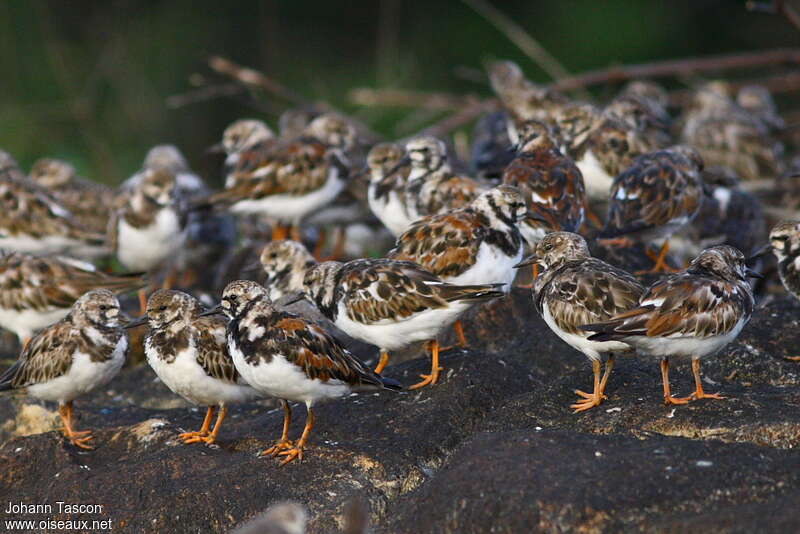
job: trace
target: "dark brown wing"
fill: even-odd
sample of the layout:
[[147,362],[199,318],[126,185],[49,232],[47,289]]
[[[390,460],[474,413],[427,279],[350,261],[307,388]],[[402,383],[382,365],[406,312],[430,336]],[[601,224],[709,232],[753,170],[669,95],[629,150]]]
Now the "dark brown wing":
[[340,292],[347,303],[348,316],[353,320],[368,324],[399,321],[424,310],[448,307],[449,302],[461,300],[474,300],[478,301],[504,296],[499,289],[503,285],[459,286],[443,283],[438,278],[411,262],[387,260],[359,260],[348,263],[341,280]]
[[220,317],[209,316],[196,319],[193,324],[196,328],[197,340],[196,344],[197,354],[197,361],[208,376],[226,382],[234,384],[239,382],[239,375],[228,352],[226,337],[226,321]]
[[585,202],[585,194],[583,178],[581,172],[571,159],[563,155],[556,147],[549,149],[520,154],[512,161],[503,173],[503,183],[518,187],[524,195],[529,207],[533,204],[539,204],[557,214],[560,228],[566,231],[575,232],[583,222]]
[[447,174],[441,178],[429,180],[422,187],[417,204],[419,213],[423,215],[431,215],[443,213],[452,210],[466,207],[482,193],[484,188],[479,182],[469,177],[451,174]]
[[472,210],[468,208],[439,215],[424,217],[413,223],[409,229],[398,237],[395,248],[387,254],[388,258],[415,262],[431,273],[439,277],[450,277],[459,275],[475,264],[480,244],[485,237],[485,228],[478,220],[478,215]]
[[548,306],[549,311],[559,328],[569,333],[580,335],[587,335],[579,326],[606,321],[620,313],[628,310],[637,305],[645,289],[632,275],[597,259],[591,259],[580,262],[572,262],[559,269],[555,274],[537,294],[536,301],[541,313],[543,306]]
[[67,373],[72,363],[74,353],[78,346],[78,339],[69,321],[60,321],[42,331],[31,340],[14,365],[6,371],[0,379],[0,391],[10,389],[17,389],[43,383],[63,375]]
[[752,311],[752,296],[741,285],[681,272],[653,285],[642,298],[638,307],[614,317],[610,321],[593,326],[590,330],[603,333],[617,339],[631,336],[668,337],[673,336],[680,337],[685,336],[705,338],[729,333],[744,316],[748,318]]
[[638,157],[630,168],[618,176],[612,184],[606,226],[601,237],[614,237],[641,232],[671,224],[686,224],[698,213],[702,199],[702,188],[696,176],[682,169],[666,150]]

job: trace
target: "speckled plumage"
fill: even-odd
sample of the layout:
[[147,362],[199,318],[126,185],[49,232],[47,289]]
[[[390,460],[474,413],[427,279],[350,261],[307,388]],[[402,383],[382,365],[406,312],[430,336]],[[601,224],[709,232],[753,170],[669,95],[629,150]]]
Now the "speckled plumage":
[[781,221],[773,227],[769,235],[769,247],[778,260],[778,274],[786,290],[800,300],[800,221]]
[[273,302],[293,292],[302,291],[304,278],[306,271],[318,263],[302,243],[289,240],[280,240],[268,243],[262,250],[259,260],[266,277],[264,284],[269,293],[269,297]]

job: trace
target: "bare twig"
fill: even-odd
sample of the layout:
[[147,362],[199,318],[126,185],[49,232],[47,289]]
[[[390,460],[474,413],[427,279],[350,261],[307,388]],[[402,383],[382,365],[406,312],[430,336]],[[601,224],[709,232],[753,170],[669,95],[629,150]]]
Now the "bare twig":
[[[558,81],[570,77],[569,73],[558,60],[543,47],[540,43],[509,17],[485,0],[461,0],[486,19],[500,31],[522,51],[538,65],[554,80]],[[582,98],[590,98],[587,92]],[[573,89],[583,89],[579,85]]]
[[358,105],[367,106],[410,107],[432,110],[455,110],[480,102],[477,97],[470,95],[457,95],[440,92],[427,92],[411,91],[400,89],[385,89],[357,88],[350,91],[349,96],[350,101]]
[[800,14],[785,0],[774,0],[768,3],[749,0],[746,4],[746,8],[751,11],[762,12],[772,14],[779,14],[785,17],[796,29],[800,30]]
[[777,49],[762,51],[664,61],[629,65],[623,65],[590,71],[552,83],[551,87],[560,90],[567,90],[614,82],[621,82],[635,79],[664,77],[693,74],[701,72],[748,68],[787,63],[792,64],[800,64],[800,49]]
[[224,97],[230,97],[241,94],[245,89],[240,83],[227,83],[225,84],[204,86],[194,90],[179,94],[169,96],[165,100],[167,107],[174,109],[197,103]]
[[239,65],[228,59],[218,56],[212,56],[208,62],[211,69],[219,73],[230,77],[245,85],[257,87],[297,105],[308,105],[312,104],[308,100],[292,91],[278,82],[273,80],[257,70]]
[[436,137],[440,137],[472,121],[484,113],[493,111],[499,108],[497,101],[490,100],[488,101],[478,102],[471,106],[464,107],[461,111],[455,113],[447,117],[441,121],[432,125],[420,132],[420,135],[431,135]]

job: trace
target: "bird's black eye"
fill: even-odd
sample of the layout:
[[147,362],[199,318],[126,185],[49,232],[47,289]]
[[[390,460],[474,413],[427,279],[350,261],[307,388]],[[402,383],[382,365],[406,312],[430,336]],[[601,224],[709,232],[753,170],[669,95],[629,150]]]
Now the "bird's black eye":
[[104,304],[102,305],[100,305],[99,308],[102,311],[106,311],[108,310],[108,306]]
[[167,306],[165,305],[163,305],[158,308],[158,311],[165,311],[167,308]]
[[552,250],[553,246],[552,243],[546,243],[544,247],[546,251],[547,250]]

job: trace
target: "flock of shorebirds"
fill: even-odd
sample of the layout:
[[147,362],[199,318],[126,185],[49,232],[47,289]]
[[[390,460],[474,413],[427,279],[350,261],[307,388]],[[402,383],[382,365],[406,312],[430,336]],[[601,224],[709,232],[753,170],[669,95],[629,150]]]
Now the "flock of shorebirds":
[[[411,390],[438,383],[442,366],[438,336],[452,325],[462,347],[468,340],[459,319],[465,312],[529,282],[535,307],[555,335],[590,359],[594,377],[592,392],[577,391],[576,413],[601,405],[616,354],[631,352],[660,361],[665,403],[678,404],[721,395],[703,391],[699,363],[734,340],[754,312],[754,292],[747,278],[760,276],[748,262],[770,248],[777,255],[779,276],[791,293],[800,293],[800,223],[780,222],[770,235],[758,200],[739,185],[757,179],[779,180],[792,174],[778,137],[783,125],[770,94],[761,87],[745,87],[736,92],[725,82],[711,82],[696,88],[690,104],[670,115],[666,90],[649,81],[632,82],[603,107],[577,101],[528,81],[515,63],[499,61],[488,68],[491,84],[504,108],[478,121],[468,172],[458,172],[460,163],[444,140],[422,135],[397,143],[373,143],[359,123],[341,114],[293,110],[281,117],[279,135],[260,120],[237,120],[223,132],[224,189],[211,192],[174,146],[153,147],[140,170],[116,190],[78,178],[69,163],[48,159],[38,161],[27,176],[5,152],[0,160],[0,326],[17,334],[23,347],[19,360],[0,377],[0,390],[23,389],[36,398],[58,402],[66,437],[77,447],[91,449],[92,432],[76,430],[72,400],[112,380],[124,364],[129,345],[127,329],[148,325],[143,350],[152,369],[173,392],[208,411],[200,430],[179,435],[185,443],[214,443],[229,404],[267,396],[281,399],[286,415],[280,440],[263,452],[289,462],[302,456],[314,423],[313,404],[362,390],[403,389],[399,382],[383,376],[392,352],[425,342],[432,367]],[[238,250],[267,242],[260,254],[263,285],[224,269]],[[696,386],[690,397],[674,397],[670,390],[669,361],[681,357],[691,359]],[[335,329],[379,349],[377,368],[365,366],[332,333]],[[291,402],[305,402],[308,414],[301,438],[290,440]],[[134,320],[124,314],[116,295],[139,290],[141,314]],[[311,304],[327,322],[290,313],[284,307],[301,299]],[[633,274],[611,263],[627,255],[651,267]],[[130,274],[114,274],[93,265],[111,256]],[[660,273],[649,288],[635,274]],[[605,205],[606,221],[594,214]],[[395,246],[380,248],[387,235]],[[368,258],[333,262],[343,256]]]

